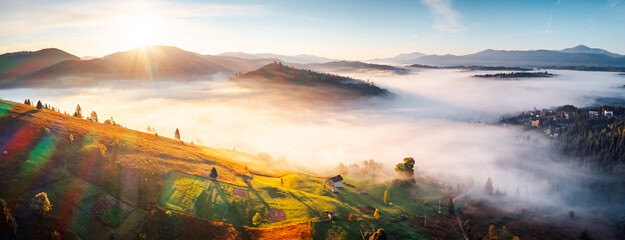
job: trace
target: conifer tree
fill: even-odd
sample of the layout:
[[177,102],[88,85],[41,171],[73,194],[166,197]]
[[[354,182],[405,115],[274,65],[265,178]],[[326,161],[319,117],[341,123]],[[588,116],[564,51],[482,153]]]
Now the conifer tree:
[[492,180],[489,176],[484,187],[484,193],[488,194],[489,195],[493,195],[493,187]]
[[175,131],[175,136],[174,136],[176,140],[180,140],[181,139],[179,130],[178,127]]
[[379,210],[377,209],[375,209],[374,216],[375,219],[379,219],[380,215]]
[[95,111],[92,111],[91,115],[90,113],[90,120],[95,122],[99,122],[98,121],[97,113]]
[[36,108],[39,109],[43,109],[43,105],[39,99],[36,105]]
[[385,190],[384,195],[384,204],[388,205],[390,202],[390,197],[388,191],[389,190]]
[[74,112],[73,116],[79,118],[83,118],[82,113],[82,111],[80,105],[78,104],[76,108],[75,113]]
[[210,174],[209,176],[214,179],[215,179],[219,176],[218,175],[217,171],[215,167],[214,166],[211,170]]

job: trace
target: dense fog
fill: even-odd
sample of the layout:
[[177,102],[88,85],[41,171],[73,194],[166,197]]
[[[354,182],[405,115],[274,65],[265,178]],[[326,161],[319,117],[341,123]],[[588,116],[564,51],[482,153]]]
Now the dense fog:
[[[515,127],[504,127],[496,124],[502,115],[518,113],[535,107],[540,109],[567,104],[582,106],[592,104],[596,97],[622,98],[625,89],[620,88],[625,82],[625,77],[605,72],[549,71],[560,75],[554,78],[536,78],[512,80],[483,79],[470,76],[483,72],[456,70],[420,70],[408,75],[395,75],[376,72],[346,74],[356,78],[373,81],[379,86],[387,88],[398,95],[395,99],[363,99],[351,102],[330,104],[311,101],[297,101],[287,97],[256,90],[240,88],[226,80],[183,83],[166,82],[133,84],[121,81],[85,88],[57,89],[0,89],[0,97],[19,102],[29,98],[34,101],[41,100],[71,114],[79,103],[85,116],[95,110],[101,121],[113,116],[115,121],[129,128],[144,131],[151,125],[162,136],[173,137],[175,128],[179,128],[183,140],[209,146],[253,153],[268,153],[277,161],[284,160],[296,166],[323,174],[331,174],[338,163],[352,164],[371,159],[381,162],[390,170],[407,155],[415,158],[417,170],[425,175],[439,177],[458,182],[473,182],[482,187],[487,177],[492,177],[495,187],[511,195],[519,188],[522,196],[533,202],[557,203],[558,198],[545,197],[553,188],[554,179],[584,175],[571,165],[558,161],[560,157],[549,148],[549,141],[536,132],[527,132]],[[532,141],[524,140],[528,135]]]

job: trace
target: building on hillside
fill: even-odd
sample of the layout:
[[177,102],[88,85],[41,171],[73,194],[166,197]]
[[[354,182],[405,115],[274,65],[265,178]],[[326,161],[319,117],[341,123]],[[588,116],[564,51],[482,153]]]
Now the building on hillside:
[[337,218],[335,213],[333,212],[326,212],[327,216],[329,220],[336,220]]
[[599,111],[595,108],[589,108],[589,116],[599,116]]
[[343,179],[341,175],[336,175],[336,176],[329,178],[326,181],[326,183],[334,187],[342,187],[342,183]]
[[604,115],[605,117],[609,117],[614,116],[614,115],[613,111],[609,109],[605,109],[604,111]]
[[539,127],[540,121],[539,119],[535,120],[532,120],[531,122],[531,126],[534,127]]

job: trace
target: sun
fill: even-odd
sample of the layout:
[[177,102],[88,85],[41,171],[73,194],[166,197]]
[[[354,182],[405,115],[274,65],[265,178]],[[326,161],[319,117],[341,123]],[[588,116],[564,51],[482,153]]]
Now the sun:
[[156,44],[156,31],[158,23],[158,19],[153,13],[145,12],[141,13],[134,14],[126,19],[127,29],[127,40],[134,46],[143,46]]

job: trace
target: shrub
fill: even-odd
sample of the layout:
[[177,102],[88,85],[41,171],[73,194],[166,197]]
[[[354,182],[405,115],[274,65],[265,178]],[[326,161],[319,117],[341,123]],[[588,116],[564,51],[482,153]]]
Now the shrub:
[[36,194],[31,203],[31,208],[41,215],[45,215],[46,214],[50,211],[52,206],[45,192],[41,192],[41,193]]
[[375,219],[379,219],[380,218],[380,214],[378,209],[375,209],[374,216]]
[[253,225],[258,225],[260,224],[262,220],[262,215],[261,217],[260,213],[256,212],[256,213],[252,219],[253,223]]

